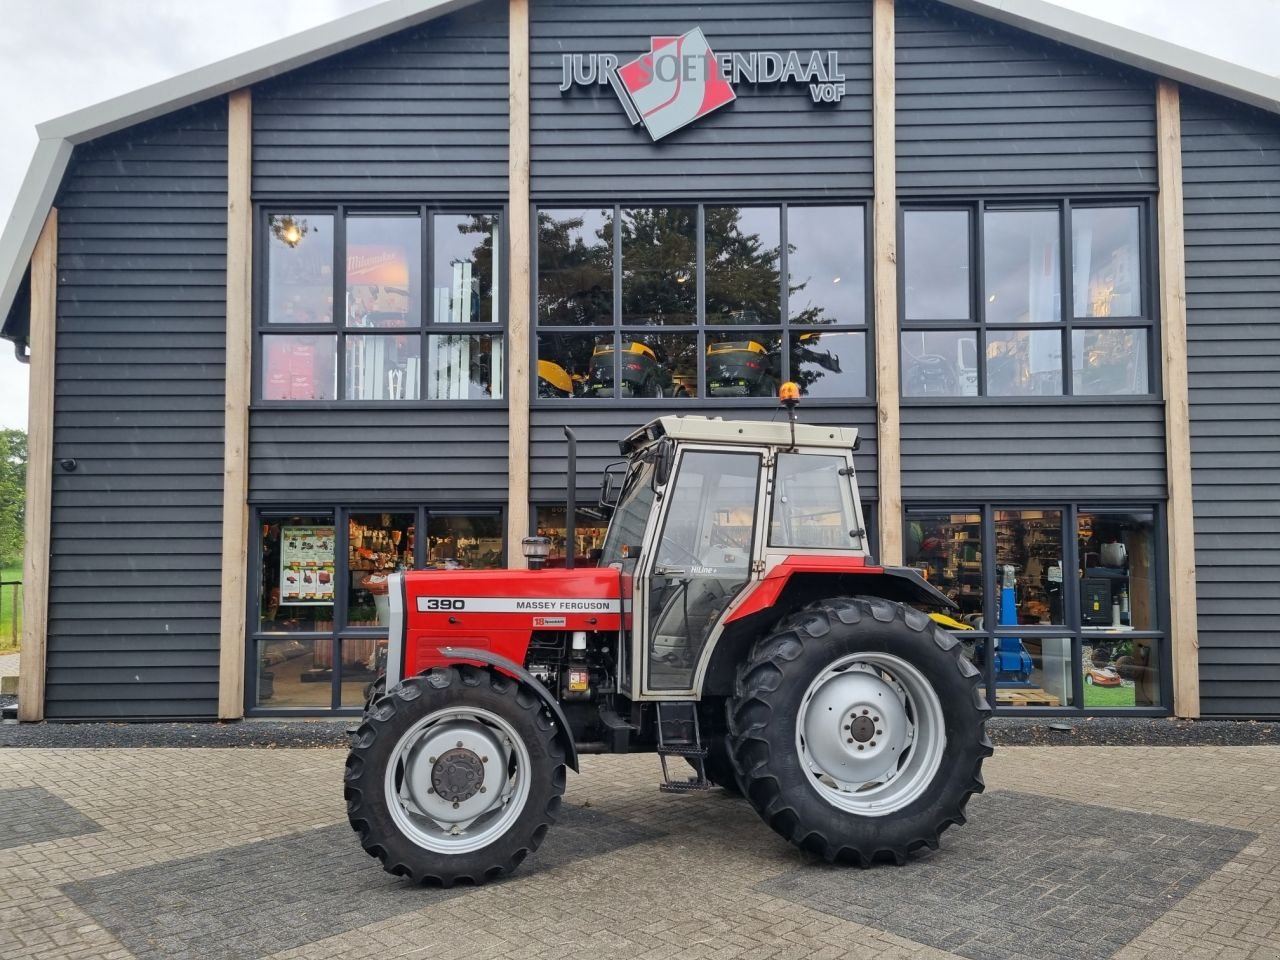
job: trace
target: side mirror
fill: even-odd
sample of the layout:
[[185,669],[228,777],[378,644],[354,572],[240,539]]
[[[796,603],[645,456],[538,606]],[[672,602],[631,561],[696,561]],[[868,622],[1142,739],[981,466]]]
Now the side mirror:
[[670,478],[674,462],[675,451],[674,446],[667,438],[658,444],[655,457],[654,487],[665,486]]
[[621,481],[624,476],[627,464],[624,460],[608,464],[603,471],[601,483],[601,491],[598,503],[598,510],[603,517],[607,518],[617,509],[622,487]]

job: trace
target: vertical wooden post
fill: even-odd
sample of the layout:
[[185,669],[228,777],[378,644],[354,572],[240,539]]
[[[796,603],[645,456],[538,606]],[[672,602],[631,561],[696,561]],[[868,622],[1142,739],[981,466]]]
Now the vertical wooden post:
[[249,532],[248,485],[248,412],[250,400],[252,340],[252,239],[251,176],[252,100],[249,88],[228,95],[228,154],[226,324],[221,602],[218,718],[234,720],[243,716],[246,649],[247,555]]
[[1196,579],[1191,460],[1186,317],[1186,295],[1180,103],[1179,87],[1173,80],[1157,80],[1156,109],[1159,189],[1158,200],[1158,254],[1159,260],[1163,387],[1165,406],[1166,454],[1168,493],[1170,630],[1173,674],[1174,712],[1181,717],[1200,716]]
[[30,354],[28,432],[28,459],[26,483],[22,645],[18,694],[18,720],[38,721],[44,718],[51,535],[57,287],[58,211],[53,207],[47,216],[30,261],[30,315],[28,341]]
[[508,355],[509,469],[507,520],[507,558],[510,567],[524,567],[524,560],[519,545],[529,530],[529,462],[531,332],[530,328],[531,278],[529,61],[529,0],[509,0],[509,202],[507,231],[509,239]]
[[897,273],[896,129],[895,124],[895,45],[894,0],[873,0],[873,167],[874,171],[873,230],[875,368],[876,384],[880,562],[887,564],[903,563],[902,527],[901,456]]

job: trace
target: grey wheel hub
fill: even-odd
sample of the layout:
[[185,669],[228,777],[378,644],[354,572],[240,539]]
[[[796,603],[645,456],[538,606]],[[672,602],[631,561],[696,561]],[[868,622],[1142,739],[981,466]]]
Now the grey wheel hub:
[[796,742],[799,758],[812,775],[814,787],[825,801],[846,812],[879,817],[901,809],[919,797],[938,773],[946,741],[941,703],[931,684],[915,666],[896,656],[883,653],[863,653],[841,657],[816,676],[802,699],[796,723]]
[[431,771],[431,781],[434,792],[447,802],[461,802],[469,799],[484,789],[481,784],[484,778],[483,758],[473,751],[465,748],[454,748],[444,753],[434,764]]

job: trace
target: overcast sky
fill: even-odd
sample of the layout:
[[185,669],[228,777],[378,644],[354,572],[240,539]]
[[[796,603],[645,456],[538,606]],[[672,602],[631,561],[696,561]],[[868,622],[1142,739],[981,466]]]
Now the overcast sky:
[[[374,0],[222,0],[213,3],[192,3],[188,0],[0,0],[4,26],[0,37],[0,144],[0,209],[7,218],[36,143],[35,124],[372,5]],[[1060,0],[1059,4],[1257,69],[1275,73],[1274,52],[1280,33],[1280,2],[1268,0]],[[0,427],[26,427],[27,368],[16,362],[6,342],[0,345]]]

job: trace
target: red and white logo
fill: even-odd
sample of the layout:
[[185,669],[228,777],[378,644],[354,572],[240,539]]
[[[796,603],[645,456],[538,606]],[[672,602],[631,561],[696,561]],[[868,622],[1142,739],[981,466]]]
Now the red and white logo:
[[634,122],[642,122],[653,139],[658,140],[736,99],[732,86],[722,77],[717,60],[699,26],[680,36],[652,37],[649,52],[617,68],[617,75],[623,89],[617,91]]

